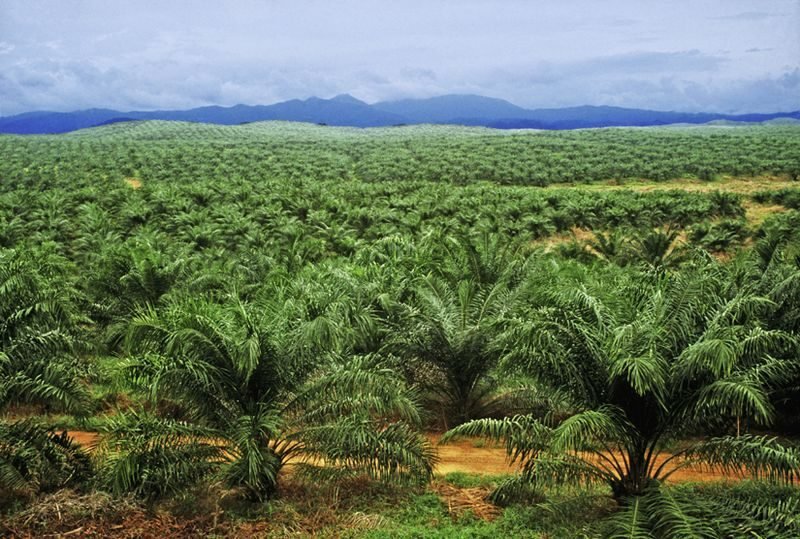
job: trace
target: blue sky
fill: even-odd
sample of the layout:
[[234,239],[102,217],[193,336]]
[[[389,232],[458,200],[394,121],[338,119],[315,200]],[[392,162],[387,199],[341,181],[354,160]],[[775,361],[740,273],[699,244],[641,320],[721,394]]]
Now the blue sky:
[[188,108],[203,105],[266,104],[286,99],[349,93],[368,101],[458,93],[472,93],[504,98],[528,108],[594,104],[691,111],[750,112],[800,109],[800,0],[618,0],[504,1],[472,0],[327,0],[198,1],[0,0],[0,116],[38,109],[57,110],[103,107],[122,109]]

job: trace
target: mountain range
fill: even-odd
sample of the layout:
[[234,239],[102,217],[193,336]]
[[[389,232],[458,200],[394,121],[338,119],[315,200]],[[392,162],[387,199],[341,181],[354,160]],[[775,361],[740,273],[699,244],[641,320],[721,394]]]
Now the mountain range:
[[586,106],[544,109],[525,109],[504,100],[475,95],[447,95],[423,99],[409,99],[368,104],[348,94],[344,94],[328,99],[314,97],[304,100],[295,99],[268,105],[236,105],[231,107],[209,106],[184,110],[133,111],[124,112],[108,109],[92,109],[69,112],[36,111],[0,118],[0,133],[25,134],[55,134],[122,121],[145,120],[171,120],[232,125],[258,121],[275,120],[306,122],[339,126],[372,127],[427,123],[478,126],[505,129],[566,129],[623,126],[650,126],[680,123],[702,124],[714,121],[759,122],[781,119],[800,120],[800,111],[753,114],[690,113],[601,106]]

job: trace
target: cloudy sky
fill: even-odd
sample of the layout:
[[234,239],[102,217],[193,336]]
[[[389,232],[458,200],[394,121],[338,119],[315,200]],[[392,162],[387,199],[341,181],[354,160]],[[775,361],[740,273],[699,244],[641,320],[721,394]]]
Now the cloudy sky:
[[132,110],[193,107],[210,104],[266,104],[292,98],[327,97],[346,92],[368,101],[458,93],[473,93],[503,98],[525,107],[554,107],[587,104],[603,104],[669,110],[734,112],[800,110],[800,0],[403,0],[241,0],[209,1],[157,0],[0,0],[0,116],[38,109],[63,110],[98,107]]

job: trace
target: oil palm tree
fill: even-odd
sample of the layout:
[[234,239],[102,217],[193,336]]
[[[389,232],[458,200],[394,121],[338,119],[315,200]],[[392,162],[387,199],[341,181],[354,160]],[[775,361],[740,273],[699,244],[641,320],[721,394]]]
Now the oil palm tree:
[[365,276],[364,268],[340,264],[322,263],[304,269],[290,277],[286,273],[282,282],[264,288],[265,294],[273,296],[260,304],[272,306],[274,322],[287,337],[286,341],[287,351],[294,357],[303,357],[307,361],[315,361],[325,355],[377,352],[383,337],[383,329],[380,325],[376,308],[380,302],[380,292]]
[[526,261],[522,248],[522,243],[509,240],[498,234],[493,234],[485,231],[471,237],[463,233],[457,236],[441,234],[430,234],[425,240],[425,248],[430,258],[430,266],[434,272],[451,280],[471,279],[483,286],[490,286],[500,281],[507,280],[513,275],[515,270],[521,270]]
[[[89,395],[78,368],[79,363],[71,352],[76,340],[74,331],[76,322],[74,289],[55,272],[46,259],[34,260],[15,251],[0,252],[0,415],[17,405],[41,406],[48,410],[81,414],[87,412]],[[21,495],[56,488],[86,477],[89,469],[88,459],[64,432],[58,436],[36,421],[26,419],[7,421],[0,416],[0,492]]]
[[595,294],[590,287],[550,283],[549,301],[532,307],[505,335],[514,346],[507,360],[525,364],[540,385],[567,395],[577,413],[563,420],[529,415],[473,421],[449,431],[444,440],[461,435],[477,435],[505,441],[509,457],[522,463],[522,473],[499,489],[498,499],[524,487],[569,483],[606,483],[621,504],[639,503],[639,497],[656,488],[678,469],[695,462],[733,472],[745,470],[756,477],[786,481],[800,474],[800,452],[759,436],[723,437],[690,444],[665,460],[658,456],[667,441],[703,427],[719,417],[746,417],[765,424],[775,416],[769,393],[793,376],[799,365],[791,358],[798,344],[790,334],[761,327],[760,318],[773,304],[745,289],[730,294],[711,268],[673,278],[659,273],[633,276],[611,287],[605,282],[605,294]]
[[679,230],[668,228],[663,230],[657,229],[647,232],[633,241],[628,251],[629,260],[642,263],[654,269],[662,269],[675,267],[685,260],[687,254],[686,249],[680,239]]
[[596,232],[594,239],[591,240],[586,244],[597,257],[607,261],[622,261],[629,240],[622,235],[618,228],[612,231],[602,232]]
[[472,280],[460,280],[453,283],[441,278],[428,276],[420,280],[410,304],[406,305],[407,311],[404,323],[387,345],[389,350],[408,361],[407,367],[413,379],[432,395],[433,407],[441,417],[444,427],[460,424],[471,419],[496,414],[502,408],[503,396],[493,372],[502,355],[502,349],[496,339],[503,315],[511,306],[512,293],[504,283],[484,287]]
[[175,255],[168,256],[152,247],[160,243],[166,243],[166,239],[157,234],[150,237],[142,235],[137,241],[130,241],[121,245],[112,245],[101,253],[98,264],[98,269],[88,281],[87,292],[93,295],[92,317],[105,331],[107,344],[113,349],[117,348],[123,338],[126,325],[139,308],[149,305],[156,306],[169,291],[178,284],[186,285],[189,280],[189,273],[186,269],[186,259]]
[[325,463],[324,469],[361,473],[388,480],[425,479],[431,475],[433,455],[427,442],[412,427],[420,419],[414,392],[404,387],[375,357],[356,358],[331,364],[317,363],[286,353],[293,348],[273,331],[270,306],[249,305],[237,300],[221,305],[204,300],[174,302],[159,312],[148,308],[133,320],[126,342],[133,356],[124,369],[125,377],[155,400],[166,399],[180,407],[181,421],[156,416],[146,419],[152,426],[143,431],[140,418],[123,419],[112,425],[100,451],[105,455],[104,478],[115,490],[155,496],[184,486],[189,481],[212,475],[230,486],[243,488],[249,498],[262,499],[274,495],[280,471],[289,460],[307,458],[305,469],[321,469],[314,464]]
[[69,352],[78,344],[75,331],[79,317],[76,312],[76,292],[70,284],[61,280],[63,276],[51,268],[46,259],[35,260],[16,251],[0,252],[0,411],[14,404],[36,404],[73,413],[84,412],[88,394],[78,375],[77,362]]
[[[758,292],[771,300],[775,304],[765,321],[766,327],[783,330],[795,334],[800,334],[800,257],[796,252],[797,241],[792,241],[792,237],[797,235],[795,229],[786,229],[781,219],[776,222],[766,223],[761,232],[762,237],[757,240],[753,250],[746,256],[740,256],[730,264],[731,272],[729,279],[733,283],[744,283],[757,288]],[[800,420],[800,371],[791,382],[776,396],[775,403],[779,413],[778,422],[780,427],[791,430],[796,430]]]

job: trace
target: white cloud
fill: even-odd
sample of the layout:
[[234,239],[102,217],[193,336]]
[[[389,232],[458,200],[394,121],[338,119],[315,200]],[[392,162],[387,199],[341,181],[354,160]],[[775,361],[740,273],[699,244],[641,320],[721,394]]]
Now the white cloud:
[[455,0],[390,2],[351,0],[333,3],[317,0],[230,1],[225,3],[188,1],[119,3],[85,0],[66,3],[54,0],[10,0],[0,8],[0,102],[3,115],[35,109],[66,110],[98,106],[122,109],[186,108],[210,104],[263,103],[348,92],[367,100],[472,92],[501,97],[531,108],[597,103],[670,109],[734,111],[800,109],[800,95],[793,77],[800,64],[800,8],[794,0],[774,0],[767,11],[760,0],[734,0],[725,4],[696,2],[644,3],[631,0],[571,0],[558,3],[535,3],[523,1]]

